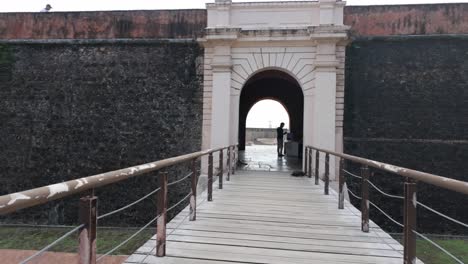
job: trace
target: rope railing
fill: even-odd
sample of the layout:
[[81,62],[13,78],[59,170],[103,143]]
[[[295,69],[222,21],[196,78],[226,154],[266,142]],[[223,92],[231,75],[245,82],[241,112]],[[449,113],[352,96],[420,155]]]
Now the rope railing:
[[[226,147],[207,150],[127,168],[42,187],[21,192],[0,196],[0,214],[7,214],[18,210],[32,207],[80,193],[85,195],[80,200],[79,210],[80,214],[80,224],[20,263],[26,263],[39,256],[74,233],[79,231],[80,237],[78,254],[82,263],[91,263],[101,260],[106,256],[110,255],[134,238],[157,220],[157,234],[158,240],[156,254],[159,257],[165,256],[165,249],[167,213],[175,209],[190,198],[190,221],[195,221],[197,204],[191,201],[196,201],[196,190],[201,171],[196,165],[197,160],[203,156],[208,156],[208,201],[212,201],[213,175],[219,176],[219,189],[222,189],[223,172],[228,171],[228,181],[230,175],[235,173],[237,154],[237,144]],[[105,253],[96,258],[96,232],[98,220],[112,216],[136,205],[156,194],[157,198],[157,216],[126,239]],[[160,171],[158,178],[158,187],[140,198],[122,207],[98,216],[97,211],[97,199],[94,195],[95,189],[154,171]],[[189,193],[175,204],[167,208],[168,187],[178,184],[189,179],[191,184]],[[191,171],[183,177],[170,183],[167,182],[167,173],[160,170],[170,166],[182,164],[187,162],[191,162]],[[214,173],[213,162],[213,153],[219,153],[219,167]],[[225,150],[227,151],[227,163],[222,154]],[[227,167],[223,168],[226,162]]]
[[346,173],[346,174],[355,178],[362,179],[362,177],[352,173],[344,169],[341,170]]
[[41,255],[47,251],[49,249],[53,247],[62,241],[66,238],[78,231],[80,229],[84,227],[83,223],[82,225],[77,226],[60,237],[54,241],[37,252],[24,260],[20,262],[21,264],[26,263]]
[[443,252],[450,257],[455,261],[460,264],[464,264],[464,262],[459,259],[452,254],[441,246],[430,239],[414,230],[411,230],[413,233],[420,237],[434,246]]
[[191,161],[207,155],[212,155],[216,152],[220,152],[228,148],[232,151],[237,152],[237,145],[232,146],[206,150],[157,161],[144,164],[114,171],[99,174],[50,185],[10,194],[0,196],[0,215],[4,215],[19,210],[43,204],[84,192],[102,187],[146,174],[150,172],[157,171],[175,165]]
[[151,192],[139,199],[118,209],[115,210],[99,216],[96,218],[99,220],[117,213],[129,208],[137,204],[146,199],[152,195],[156,193],[161,189],[159,187]]
[[[452,222],[467,228],[468,224],[446,215],[416,200],[416,185],[418,180],[427,183],[450,190],[466,194],[468,194],[468,182],[459,181],[427,173],[417,171],[367,159],[350,155],[308,146],[306,148],[306,174],[312,175],[313,169],[313,165],[315,165],[315,171],[316,183],[318,178],[318,173],[324,168],[319,169],[320,165],[325,166],[325,181],[328,181],[328,173],[330,165],[327,161],[329,160],[329,156],[332,155],[340,159],[339,166],[339,198],[338,205],[339,209],[344,209],[344,192],[345,176],[349,176],[361,180],[361,188],[362,196],[359,196],[347,188],[348,195],[362,201],[361,202],[362,232],[369,232],[369,205],[374,208],[395,224],[404,228],[404,258],[405,262],[412,263],[416,258],[416,239],[413,233],[426,240],[447,254],[453,259],[459,263],[463,263],[452,254],[423,235],[416,232],[416,206],[418,205]],[[381,170],[401,176],[406,178],[404,196],[390,194],[384,191],[375,184],[369,180],[370,176],[369,167]],[[369,186],[370,186],[385,197],[404,200],[405,220],[403,224],[399,222],[374,203],[369,200]],[[345,169],[345,160],[356,163],[361,164],[361,175],[355,174]],[[315,162],[312,162],[312,157],[315,150]],[[319,153],[325,153],[325,162],[323,158]]]
[[162,216],[160,215],[158,215],[150,221],[148,223],[133,234],[122,242],[110,250],[100,256],[96,259],[97,262],[104,258],[106,256],[107,256],[111,254],[124,245],[139,234],[144,230],[147,228],[158,219]]
[[376,190],[382,194],[387,197],[398,199],[404,199],[404,197],[403,196],[393,195],[389,194],[385,192],[379,188],[374,184],[370,181],[369,180],[366,182]]
[[352,192],[348,187],[348,190],[349,194],[350,194],[357,199],[362,200],[362,197],[360,197]]
[[169,208],[168,207],[167,212],[171,211],[172,210],[182,203],[183,202],[187,200],[192,194],[193,193],[190,193],[178,202]]
[[446,215],[420,202],[417,202],[418,205],[440,216],[448,220],[465,227],[468,228],[468,224],[462,222]]
[[179,183],[189,178],[193,173],[194,172],[190,172],[189,174],[182,178],[173,182],[169,183],[168,182],[168,186],[171,186]]
[[[171,231],[167,236],[168,239],[181,225],[185,222],[187,218],[189,218],[191,214],[189,213],[190,214],[186,214],[186,216],[178,223],[176,227],[171,230]],[[151,248],[152,249],[147,251],[149,252],[146,253],[144,258],[140,261],[137,263],[147,263],[146,260],[146,259],[152,251],[156,249],[156,244],[155,246]],[[205,198],[196,205],[197,208],[200,207],[201,204],[207,200]]]
[[379,211],[390,220],[397,225],[401,227],[403,227],[405,226],[394,219],[388,214],[383,210],[375,204],[373,202],[369,201],[370,206],[371,205]]

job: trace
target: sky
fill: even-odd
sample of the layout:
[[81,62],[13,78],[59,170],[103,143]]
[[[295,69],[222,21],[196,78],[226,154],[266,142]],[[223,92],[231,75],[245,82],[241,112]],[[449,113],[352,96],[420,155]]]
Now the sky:
[[[53,8],[52,11],[80,11],[103,10],[124,10],[147,9],[182,9],[205,8],[205,3],[215,1],[203,0],[117,0],[12,0],[3,0],[0,6],[0,12],[33,12],[40,11],[46,4],[50,4]],[[463,2],[468,2],[468,0],[348,0],[347,5],[374,5],[397,4],[438,3]],[[276,1],[278,0],[251,0],[257,2]],[[238,1],[234,0],[233,2],[250,2],[248,1]]]
[[281,104],[276,101],[272,100],[262,100],[255,104],[251,109],[248,114],[246,127],[251,128],[275,128],[279,126],[281,122],[285,122],[285,128],[289,128],[289,116],[285,109]]

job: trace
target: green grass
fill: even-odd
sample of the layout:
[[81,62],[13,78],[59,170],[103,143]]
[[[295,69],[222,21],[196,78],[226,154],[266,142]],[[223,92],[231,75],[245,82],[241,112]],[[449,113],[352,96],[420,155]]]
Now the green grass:
[[[72,228],[50,228],[46,227],[42,228],[34,227],[0,227],[0,249],[13,249],[36,250],[41,249],[71,229]],[[126,239],[134,233],[137,229],[113,228],[98,228],[97,250],[99,254],[105,253]],[[437,264],[442,263],[447,264],[456,263],[447,255],[429,243],[423,240],[417,240],[417,257],[426,264]],[[460,239],[440,239],[434,238],[433,240],[465,263],[468,263],[468,241]],[[145,230],[126,244],[114,252],[113,255],[128,255],[132,253],[147,241],[155,232],[154,228]],[[50,250],[56,252],[76,252],[78,244],[78,235],[75,233],[61,242]]]
[[[42,228],[32,227],[0,227],[0,249],[10,249],[37,250],[41,249],[49,244],[64,234],[72,228],[50,228],[46,227]],[[137,231],[136,229],[131,229],[117,228],[113,229],[107,228],[98,228],[97,235],[97,248],[98,254],[104,253],[116,246]],[[154,228],[145,230],[131,240],[111,254],[115,255],[128,255],[132,253],[147,241],[155,232]],[[50,249],[50,251],[57,252],[77,252],[78,242],[78,234],[75,233],[62,241],[57,245]]]
[[[421,240],[417,240],[417,257],[426,264],[437,264],[442,263],[446,264],[457,263],[450,257],[440,250],[428,242]],[[445,249],[465,263],[468,263],[468,241],[459,239],[431,239],[436,243]]]

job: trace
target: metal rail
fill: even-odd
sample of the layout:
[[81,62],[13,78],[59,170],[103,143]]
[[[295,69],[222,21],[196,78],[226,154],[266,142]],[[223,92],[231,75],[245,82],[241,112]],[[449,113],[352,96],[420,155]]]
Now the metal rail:
[[[219,152],[219,169],[216,173],[220,178],[219,189],[222,189],[222,181],[224,172],[223,167],[224,163],[223,152],[226,148],[228,154],[227,167],[228,175],[235,173],[237,144],[226,147],[207,150],[149,163],[109,172],[60,183],[6,195],[0,196],[0,216],[19,210],[39,205],[80,193],[84,193],[84,197],[79,200],[79,225],[33,255],[25,259],[22,263],[29,262],[75,232],[79,232],[79,247],[78,251],[79,263],[86,264],[96,263],[96,260],[100,260],[105,256],[110,254],[132,239],[157,220],[157,246],[156,255],[160,257],[165,256],[167,213],[174,209],[190,198],[190,221],[196,221],[196,190],[200,172],[197,168],[196,163],[199,158],[205,155],[209,156],[208,172],[209,178],[208,194],[212,198],[213,170],[213,153]],[[169,183],[167,172],[158,173],[158,187],[137,200],[117,209],[97,217],[97,199],[94,195],[94,189],[115,183],[150,172],[157,171],[175,165],[186,163],[191,161],[191,172],[182,178]],[[157,216],[136,232],[118,245],[98,258],[96,252],[96,232],[98,220],[115,214],[133,206],[150,197],[157,193]],[[167,207],[168,187],[179,183],[190,178],[191,190],[186,196],[170,207]]]
[[229,148],[229,147],[218,148],[206,150],[153,162],[127,168],[86,177],[68,181],[19,192],[11,194],[0,196],[0,215],[4,215],[22,209],[47,203],[48,202],[63,198],[89,190],[98,188],[125,180],[134,177],[150,172],[160,170],[167,167],[182,163]]
[[[377,210],[394,223],[404,229],[404,263],[415,263],[416,259],[416,236],[419,236],[441,250],[455,260],[461,264],[460,260],[428,238],[416,232],[416,206],[418,205],[452,222],[468,228],[467,224],[448,216],[417,201],[417,181],[423,182],[446,189],[464,194],[468,194],[468,182],[465,182],[436,175],[389,164],[355,156],[310,146],[306,146],[305,152],[309,159],[309,164],[306,164],[306,174],[311,175],[313,170],[310,158],[313,152],[316,151],[315,174],[316,184],[321,170],[319,169],[322,158],[319,153],[325,154],[325,161],[323,165],[325,166],[323,178],[326,186],[329,184],[328,173],[330,169],[329,158],[330,155],[340,158],[339,167],[339,194],[338,209],[344,209],[344,193],[345,175],[351,176],[361,181],[361,197],[354,193],[348,188],[348,192],[351,196],[361,200],[362,232],[368,232],[369,228],[369,207],[370,205]],[[384,171],[404,177],[405,181],[404,186],[404,196],[393,195],[385,192],[369,180],[369,167]],[[403,224],[392,218],[389,214],[370,201],[369,196],[369,185],[381,194],[387,197],[403,200],[404,214]],[[350,161],[361,165],[361,175],[354,174],[345,169],[345,161]]]
[[385,163],[363,158],[355,156],[319,148],[310,146],[307,147],[317,151],[329,154],[335,156],[343,158],[347,160],[365,165],[395,174],[403,177],[407,177],[412,179],[430,184],[443,188],[468,195],[468,182],[461,181],[437,175],[423,172]]

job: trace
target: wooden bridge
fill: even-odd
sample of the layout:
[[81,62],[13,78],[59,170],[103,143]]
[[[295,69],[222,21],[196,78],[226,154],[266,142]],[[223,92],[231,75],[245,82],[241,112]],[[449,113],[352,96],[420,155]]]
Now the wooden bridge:
[[126,263],[178,263],[182,264],[253,263],[399,263],[403,263],[403,247],[372,222],[368,234],[361,231],[361,213],[346,201],[344,210],[338,210],[337,194],[332,191],[329,196],[324,195],[323,185],[315,185],[313,179],[305,177],[292,177],[290,173],[247,171],[239,171],[221,190],[215,189],[212,202],[208,202],[205,193],[199,202],[196,221],[189,221],[189,207],[183,211],[168,224],[167,250],[165,258],[159,258],[155,256],[156,241],[154,237],[129,257]]
[[[452,191],[468,195],[468,183],[358,157],[308,146],[305,151],[304,164],[306,176],[293,178],[290,173],[280,172],[238,171],[235,175],[238,153],[235,145],[222,148],[206,150],[150,163],[6,195],[0,196],[0,211],[2,215],[78,194],[84,195],[79,202],[79,224],[47,246],[31,255],[20,263],[32,262],[65,238],[75,233],[79,233],[77,260],[81,264],[95,264],[128,242],[144,230],[156,225],[156,235],[148,241],[126,260],[126,264],[143,263],[189,264],[249,263],[421,263],[416,257],[416,236],[427,241],[459,263],[463,262],[439,245],[417,231],[416,216],[416,207],[420,206],[456,224],[468,227],[466,223],[445,215],[417,201],[417,182],[419,181]],[[100,219],[112,216],[137,204],[146,199],[153,197],[157,194],[157,211],[151,221],[106,253],[98,255],[96,251],[96,230]],[[153,171],[160,171],[157,188],[141,198],[113,211],[98,216],[97,198],[94,194],[95,189],[134,177],[139,177]],[[404,196],[385,193],[369,179],[370,168],[401,176],[404,180]],[[401,201],[405,219],[400,223],[369,200],[369,188],[373,188],[384,196]],[[397,242],[369,219],[369,211],[371,206],[403,229],[403,245]],[[191,182],[191,189],[187,196],[175,204],[167,205],[168,187],[186,180]],[[345,189],[346,175],[359,179],[362,192],[358,195],[348,190],[349,194],[362,201],[360,211],[345,200]],[[191,164],[190,174],[170,183],[165,168],[186,163]],[[207,191],[197,196],[197,187],[202,157],[208,157],[207,176]],[[332,163],[330,155],[339,160],[338,194],[329,188],[330,168]],[[189,205],[167,224],[167,214],[189,199]],[[345,169],[345,161],[357,165],[362,169],[358,176]],[[217,154],[217,167],[215,170],[214,154]],[[216,177],[218,188],[213,187]]]

